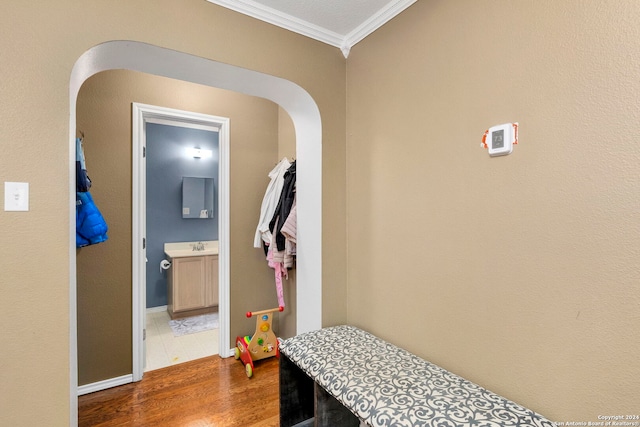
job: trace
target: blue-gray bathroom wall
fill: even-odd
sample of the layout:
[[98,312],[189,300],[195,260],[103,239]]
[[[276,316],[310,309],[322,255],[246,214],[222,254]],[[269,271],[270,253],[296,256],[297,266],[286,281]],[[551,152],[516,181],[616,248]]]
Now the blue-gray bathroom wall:
[[[160,262],[165,259],[164,243],[176,242],[217,240],[218,236],[219,142],[217,132],[158,124],[146,123],[146,254],[148,261],[146,267],[146,308],[167,305],[167,270],[160,272]],[[214,217],[209,219],[182,219],[182,179],[186,176],[191,177],[214,178]],[[196,147],[213,151],[212,158],[195,158],[187,155],[187,149]]]

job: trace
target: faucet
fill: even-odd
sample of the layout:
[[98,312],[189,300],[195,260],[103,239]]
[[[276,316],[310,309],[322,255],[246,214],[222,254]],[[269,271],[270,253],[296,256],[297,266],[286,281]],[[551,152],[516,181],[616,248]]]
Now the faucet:
[[204,244],[202,242],[198,242],[198,243],[193,245],[193,251],[204,251]]

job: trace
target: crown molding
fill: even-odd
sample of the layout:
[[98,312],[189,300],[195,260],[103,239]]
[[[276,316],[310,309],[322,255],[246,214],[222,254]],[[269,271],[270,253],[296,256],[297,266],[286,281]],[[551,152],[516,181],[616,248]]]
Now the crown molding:
[[343,44],[344,36],[308,22],[253,1],[251,0],[207,0],[207,1],[280,27],[314,39],[339,48]]
[[344,37],[343,46],[353,47],[356,44],[372,33],[416,2],[418,0],[394,0],[396,1],[391,1],[383,8],[351,32]]
[[297,33],[330,45],[339,48],[347,59],[350,49],[356,44],[417,1],[418,0],[392,0],[383,8],[347,35],[342,35],[266,6],[251,0],[206,0],[209,2]]

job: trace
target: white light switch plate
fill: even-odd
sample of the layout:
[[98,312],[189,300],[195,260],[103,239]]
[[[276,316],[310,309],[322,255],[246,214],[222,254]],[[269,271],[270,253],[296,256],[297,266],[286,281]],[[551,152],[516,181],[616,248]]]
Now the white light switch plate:
[[4,208],[5,211],[29,211],[29,183],[17,182],[5,182],[5,195],[4,199],[5,203]]

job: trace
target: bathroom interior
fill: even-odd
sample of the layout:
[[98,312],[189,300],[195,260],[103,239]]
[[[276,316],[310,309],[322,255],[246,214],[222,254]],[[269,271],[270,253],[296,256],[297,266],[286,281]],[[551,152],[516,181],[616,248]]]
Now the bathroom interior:
[[145,372],[174,364],[212,355],[218,352],[217,314],[218,310],[218,219],[217,211],[219,190],[218,186],[219,144],[217,131],[189,128],[174,124],[146,123],[146,309]]

